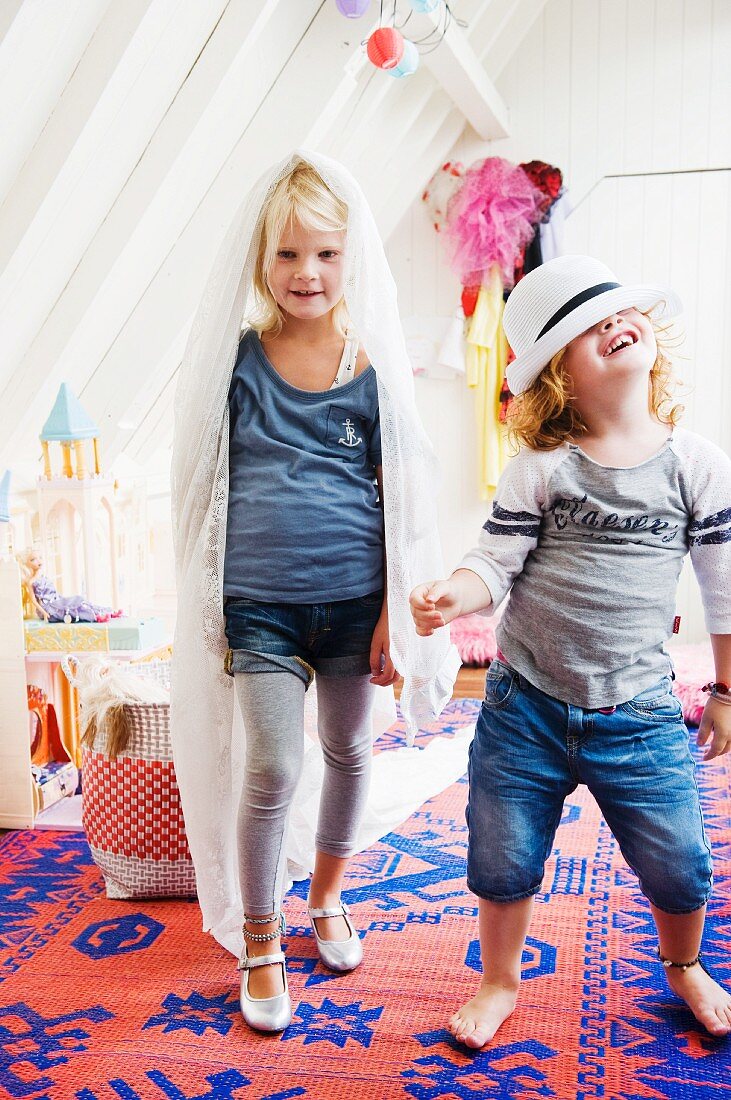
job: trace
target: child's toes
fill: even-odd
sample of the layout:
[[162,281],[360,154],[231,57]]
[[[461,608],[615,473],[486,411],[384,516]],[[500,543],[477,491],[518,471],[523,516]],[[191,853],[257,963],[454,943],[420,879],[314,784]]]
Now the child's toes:
[[448,1019],[447,1026],[450,1032],[455,1036],[462,1025],[463,1020],[459,1013],[455,1013]]
[[471,1020],[460,1017],[454,1033],[459,1042],[463,1042],[465,1038],[472,1030],[474,1026],[473,1022]]
[[492,1036],[492,1033],[487,1025],[478,1023],[470,1033],[466,1037],[464,1041],[467,1046],[476,1049],[482,1048],[489,1040]]
[[731,1033],[731,1008],[728,1007],[717,1010],[713,1033],[717,1035],[725,1035]]

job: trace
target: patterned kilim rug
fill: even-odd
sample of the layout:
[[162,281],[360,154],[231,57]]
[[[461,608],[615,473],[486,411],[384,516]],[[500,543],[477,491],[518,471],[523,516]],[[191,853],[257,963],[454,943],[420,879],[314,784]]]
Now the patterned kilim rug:
[[[731,1097],[731,1043],[710,1040],[665,986],[647,908],[592,800],[579,790],[567,802],[524,957],[524,984],[518,1009],[489,1049],[473,1054],[455,1045],[443,1024],[449,1013],[472,994],[479,968],[474,899],[465,889],[465,783],[463,779],[426,804],[403,825],[353,861],[346,897],[364,937],[365,963],[355,973],[335,977],[321,967],[305,917],[305,883],[297,884],[285,903],[291,929],[286,942],[295,1021],[280,1037],[250,1034],[239,1018],[235,961],[199,929],[199,914],[194,902],[108,902],[82,834],[25,831],[6,834],[0,845],[0,1096],[36,1100],[239,1100],[342,1100],[529,1098],[629,1100]],[[716,882],[704,947],[709,968],[731,982],[731,848],[730,761],[699,768],[707,823],[715,850]],[[466,700],[451,703],[438,728],[455,729],[475,720],[478,703]],[[399,740],[398,726],[386,739]]]

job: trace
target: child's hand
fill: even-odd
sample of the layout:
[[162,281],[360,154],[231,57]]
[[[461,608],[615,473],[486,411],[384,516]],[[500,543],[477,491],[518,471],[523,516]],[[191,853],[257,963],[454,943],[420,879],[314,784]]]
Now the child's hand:
[[384,601],[384,608],[373,633],[370,651],[371,684],[387,687],[392,685],[400,677],[390,657],[390,639],[387,606]]
[[731,748],[731,706],[710,697],[705,706],[698,731],[697,742],[699,746],[706,745],[710,739],[710,745],[704,755],[703,760],[709,760],[728,753]]
[[418,585],[410,594],[410,607],[418,636],[431,636],[435,630],[441,628],[460,614],[460,602],[455,590],[456,586],[451,579]]

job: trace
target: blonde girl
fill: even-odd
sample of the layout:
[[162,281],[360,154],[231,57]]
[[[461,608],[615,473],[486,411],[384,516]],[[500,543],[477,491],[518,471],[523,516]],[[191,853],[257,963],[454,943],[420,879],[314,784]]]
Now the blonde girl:
[[[280,1031],[289,1024],[292,1008],[281,942],[292,807],[305,761],[303,728],[306,690],[316,679],[318,732],[325,764],[307,909],[320,959],[333,971],[351,970],[362,960],[361,940],[340,894],[369,790],[374,690],[392,685],[399,669],[405,673],[404,706],[411,725],[437,711],[449,695],[457,663],[447,644],[415,646],[408,608],[412,562],[438,558],[435,522],[425,480],[433,469],[433,457],[415,412],[412,381],[395,303],[395,291],[371,214],[353,178],[335,162],[302,152],[284,160],[254,188],[219,257],[192,334],[178,390],[172,490],[176,520],[179,604],[174,652],[172,725],[175,760],[206,926],[240,956],[242,1018],[259,1031]],[[232,725],[232,698],[222,677],[233,683],[246,734],[244,753]],[[416,686],[411,669],[426,672]]]

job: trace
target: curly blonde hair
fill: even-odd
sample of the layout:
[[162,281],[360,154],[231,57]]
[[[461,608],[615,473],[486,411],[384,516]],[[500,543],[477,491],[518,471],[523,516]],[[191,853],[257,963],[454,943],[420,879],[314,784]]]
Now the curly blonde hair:
[[[529,389],[512,399],[508,416],[508,430],[510,441],[517,451],[522,445],[539,450],[552,450],[570,438],[578,438],[587,431],[579,412],[574,405],[570,379],[563,368],[566,347],[553,357]],[[685,407],[673,403],[674,392],[679,384],[673,373],[667,350],[670,345],[665,328],[653,323],[658,348],[657,356],[649,375],[649,408],[662,423],[676,425]]]
[[[255,299],[255,310],[250,322],[259,333],[267,332],[277,335],[283,327],[284,317],[268,285],[268,274],[273,266],[280,240],[287,229],[296,223],[310,231],[338,232],[347,230],[348,210],[347,204],[334,194],[313,166],[304,161],[298,161],[278,182],[265,202],[259,246],[253,280]],[[345,335],[349,320],[344,297],[334,307],[333,322],[340,335]]]

